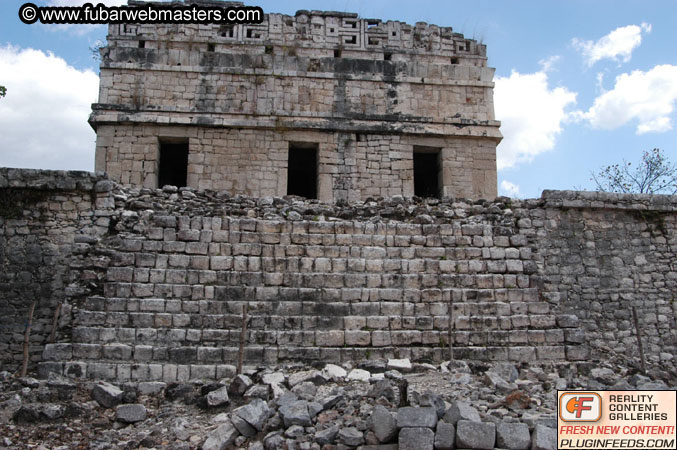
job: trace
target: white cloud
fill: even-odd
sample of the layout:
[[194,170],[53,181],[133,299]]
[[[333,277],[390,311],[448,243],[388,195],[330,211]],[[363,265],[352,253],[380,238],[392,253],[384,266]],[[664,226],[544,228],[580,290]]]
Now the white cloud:
[[0,166],[52,169],[67,169],[94,170],[95,134],[87,122],[92,103],[96,101],[98,93],[98,77],[93,71],[78,71],[59,57],[37,50],[7,46],[0,48],[0,81],[7,89],[6,97],[0,99],[0,123],[2,127],[2,144],[0,152]]
[[549,89],[547,74],[543,71],[530,74],[523,74],[513,71],[510,77],[496,77],[494,91],[496,118],[502,122],[501,129],[504,138],[497,150],[497,165],[499,170],[511,167],[519,163],[530,161],[537,155],[553,148],[557,136],[561,131],[561,125],[568,115],[565,109],[570,105],[576,103],[576,94],[563,87]]
[[620,127],[632,121],[637,121],[636,134],[642,134],[652,132],[662,132],[672,129],[672,122],[671,118],[677,99],[677,65],[659,65],[646,72],[638,70],[622,74],[616,77],[614,88],[604,92],[596,98],[592,107],[586,112],[576,112],[574,117],[588,121],[593,128],[610,130]]
[[602,72],[598,72],[596,75],[596,87],[599,92],[603,93],[607,91],[604,89],[604,78],[605,74]]
[[561,59],[561,55],[554,55],[547,58],[543,59],[539,61],[539,65],[542,67],[542,71],[545,72],[549,72],[553,70],[555,64]]
[[504,194],[509,197],[518,197],[520,192],[520,187],[517,185],[513,183],[506,180],[503,180],[500,184],[501,193]]
[[642,32],[649,33],[651,30],[651,24],[642,23],[641,25],[631,25],[617,28],[595,42],[583,40],[576,38],[572,39],[572,45],[582,52],[588,66],[592,66],[596,62],[606,58],[621,62],[628,62],[631,58],[632,52],[641,44],[642,38]]

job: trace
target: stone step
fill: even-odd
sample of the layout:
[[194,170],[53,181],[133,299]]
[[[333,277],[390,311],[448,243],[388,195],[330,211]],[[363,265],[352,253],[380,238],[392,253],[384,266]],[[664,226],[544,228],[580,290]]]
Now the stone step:
[[[246,341],[253,345],[289,345],[331,347],[340,347],[345,345],[379,347],[394,345],[438,345],[447,341],[449,333],[445,326],[434,330],[421,330],[416,328],[417,321],[411,317],[410,329],[375,329],[364,326],[360,329],[350,329],[300,330],[304,323],[299,319],[296,329],[248,329]],[[184,328],[85,327],[76,325],[72,333],[72,343],[95,344],[122,343],[133,345],[171,346],[176,345],[205,345],[210,346],[239,345],[240,337],[240,330]],[[454,344],[469,345],[505,345],[514,344],[552,345],[564,343],[582,343],[582,332],[576,328],[562,330],[554,327],[546,329],[514,329],[510,330],[484,329],[471,330],[455,328],[452,332],[452,340]],[[469,324],[474,323],[474,319]]]
[[352,279],[357,275],[388,273],[392,274],[420,276],[423,272],[445,275],[506,274],[519,275],[532,272],[533,261],[530,249],[524,249],[521,256],[518,248],[500,249],[460,249],[451,247],[377,248],[367,248],[367,255],[348,256],[349,252],[366,248],[318,246],[311,255],[279,256],[280,257],[253,255],[224,256],[218,255],[207,256],[181,254],[170,248],[163,250],[170,253],[159,253],[161,249],[156,248],[145,253],[127,252],[117,252],[113,254],[111,266],[106,271],[106,280],[125,282],[148,280],[173,284],[181,284],[187,281],[199,281],[219,276],[228,279],[234,270],[239,274],[265,273],[275,277],[293,278],[298,275],[345,276]]
[[[347,311],[344,315],[338,316],[330,313],[323,316],[321,310],[314,313],[286,316],[263,314],[253,311],[248,311],[248,328],[254,330],[278,330],[282,331],[303,329],[310,331],[375,329],[386,330],[416,329],[421,331],[430,330],[446,330],[448,326],[447,312],[442,308],[416,308],[406,314],[395,314],[378,310],[378,305],[371,305],[377,307],[372,309],[363,309],[363,315],[356,311]],[[74,326],[79,327],[112,328],[194,329],[240,330],[243,318],[238,315],[187,313],[104,312],[80,310],[75,313]],[[460,307],[452,314],[454,329],[483,331],[524,329],[545,330],[557,327],[562,321],[552,314],[523,313],[511,314],[508,308],[500,307],[502,314],[481,314],[475,313],[465,314],[466,308]],[[415,309],[428,310],[428,314],[415,314]],[[330,310],[332,305],[318,305]]]
[[[74,362],[138,365],[168,364],[179,365],[209,365],[232,364],[238,360],[238,346],[211,347],[196,345],[176,345],[169,347],[159,347],[113,343],[107,344],[80,344],[58,343],[46,345],[43,354],[43,359],[46,363],[63,364]],[[275,364],[282,361],[297,360],[301,357],[310,361],[339,362],[360,359],[406,357],[417,359],[441,360],[448,356],[448,348],[444,346],[433,347],[413,344],[407,347],[390,347],[362,348],[350,346],[330,348],[322,348],[314,346],[305,347],[290,345],[280,347],[274,346],[246,345],[244,358],[246,362],[259,364]],[[577,347],[568,345],[494,346],[466,346],[453,346],[454,358],[493,361],[566,360],[571,350]]]
[[174,364],[142,363],[96,361],[75,361],[57,362],[46,361],[38,364],[38,373],[40,377],[47,377],[49,373],[55,373],[73,378],[113,381],[117,383],[129,381],[152,381],[179,382],[197,379],[214,380],[233,376],[234,366],[230,364],[178,365]]
[[[39,375],[43,377],[52,372],[75,378],[114,380],[119,382],[130,381],[163,381],[167,382],[186,381],[193,379],[219,379],[232,375],[233,366],[237,363],[237,350],[232,347],[223,348],[224,353],[229,352],[233,356],[218,362],[174,363],[170,361],[126,361],[101,359],[93,360],[73,357],[69,344],[48,344],[46,353],[53,358],[39,363]],[[399,348],[391,347],[371,349],[347,347],[343,348],[291,347],[280,348],[268,347],[246,348],[245,359],[246,364],[275,364],[303,359],[309,362],[315,361],[337,363],[348,361],[389,358],[410,358],[415,360],[426,359],[434,361],[440,361],[448,358],[448,348],[434,348],[426,347]],[[522,362],[550,360],[556,361],[569,360],[580,360],[587,357],[582,346],[545,346],[541,347],[462,347],[453,349],[455,359],[470,359],[482,361],[503,361]]]
[[235,312],[238,303],[245,301],[266,303],[277,302],[319,302],[323,303],[344,302],[352,303],[377,302],[447,303],[451,300],[463,303],[523,302],[530,303],[538,303],[540,299],[538,289],[534,288],[502,287],[472,288],[455,288],[439,287],[437,279],[432,279],[430,285],[419,287],[393,287],[389,288],[373,287],[350,287],[332,288],[326,285],[316,288],[304,288],[272,286],[243,286],[241,282],[236,286],[175,285],[152,283],[105,283],[105,296],[93,296],[88,298],[83,307],[93,311],[178,311],[184,308],[195,309],[214,308],[219,312]]
[[372,310],[377,310],[379,314],[406,315],[409,309],[419,315],[441,315],[447,313],[449,304],[452,303],[454,314],[476,315],[481,314],[499,315],[522,314],[543,314],[550,311],[549,303],[532,298],[531,292],[520,290],[503,291],[498,296],[498,291],[488,290],[474,292],[473,299],[450,298],[444,294],[445,300],[430,297],[421,302],[416,299],[406,299],[402,301],[390,301],[385,299],[371,300],[361,300],[359,289],[354,292],[343,291],[343,299],[331,301],[320,301],[304,298],[303,294],[288,298],[280,296],[264,300],[196,300],[186,299],[180,300],[90,297],[79,307],[79,311],[100,312],[124,312],[147,313],[198,314],[240,315],[242,305],[246,302],[251,312],[270,315],[293,315],[316,314],[318,308],[323,309],[323,315],[332,314],[345,315],[346,309],[365,316]]

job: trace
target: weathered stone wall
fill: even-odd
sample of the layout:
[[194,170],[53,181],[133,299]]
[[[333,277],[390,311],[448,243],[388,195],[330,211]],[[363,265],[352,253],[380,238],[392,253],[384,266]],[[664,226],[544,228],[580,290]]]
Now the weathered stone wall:
[[576,314],[581,320],[582,333],[578,339],[587,342],[594,351],[592,357],[600,360],[613,353],[636,363],[639,355],[631,307],[636,308],[647,361],[674,369],[677,352],[677,303],[675,293],[677,289],[677,221],[675,196],[626,195],[590,192],[544,191],[544,206],[519,224],[527,229],[539,223],[544,223],[546,233],[537,233],[531,238],[538,250],[539,270],[541,277],[542,295],[552,304],[560,304],[563,313]]
[[263,130],[158,125],[141,127],[121,125],[107,125],[98,127],[98,146],[105,149],[107,173],[124,185],[141,186],[157,186],[158,160],[158,136],[165,138],[183,137],[189,139],[191,151],[188,157],[188,186],[260,196],[281,196],[287,193],[287,163],[289,143],[318,144],[318,197],[328,202],[345,201],[353,202],[372,197],[402,195],[409,197],[414,196],[413,149],[415,145],[438,148],[441,152],[443,177],[447,180],[443,190],[446,195],[473,197],[476,192],[488,193],[484,188],[494,182],[495,146],[474,143],[472,139],[396,136],[384,136],[379,134],[329,133],[317,131]]
[[[73,280],[68,266],[73,254],[77,250],[79,234],[94,239],[105,231],[106,227],[99,226],[101,209],[110,198],[108,193],[96,192],[103,187],[113,185],[108,181],[98,184],[104,177],[86,172],[54,172],[0,168],[0,362],[4,370],[14,370],[21,365],[24,334],[28,320],[30,304],[36,303],[32,325],[30,345],[30,361],[39,361],[45,344],[52,330],[55,308],[71,295]],[[63,317],[69,316],[68,304],[62,309]],[[88,282],[84,279],[77,284]]]
[[[523,361],[601,359],[619,356],[637,362],[636,340],[629,321],[630,306],[637,306],[648,363],[674,369],[676,347],[674,287],[675,279],[675,198],[546,191],[541,199],[519,201],[502,198],[490,203],[445,199],[418,203],[400,197],[341,206],[276,197],[250,198],[209,191],[111,188],[111,183],[90,175],[80,187],[72,181],[85,175],[12,170],[2,172],[3,185],[27,186],[44,197],[32,204],[21,203],[20,219],[2,219],[3,248],[24,248],[37,238],[43,243],[59,242],[56,275],[43,282],[31,274],[51,274],[51,268],[34,264],[29,275],[51,289],[44,295],[34,340],[44,342],[55,303],[65,302],[56,343],[45,347],[42,369],[89,377],[171,380],[219,376],[224,364],[235,362],[240,335],[242,305],[248,305],[247,361],[257,363],[298,360],[338,361],[388,356],[437,361],[447,357],[450,335],[455,358]],[[10,258],[17,251],[2,252],[8,289],[2,289],[2,308],[22,320],[29,302],[17,282],[30,263]],[[4,361],[20,357],[19,333],[3,330]],[[453,328],[448,331],[450,306]],[[12,190],[1,188],[3,199]]]
[[97,132],[96,168],[126,186],[158,188],[159,143],[166,138],[181,138],[189,141],[188,187],[225,190],[233,194],[282,196],[287,193],[288,147],[299,142],[317,144],[320,152],[318,166],[318,198],[326,202],[364,200],[373,195],[414,195],[412,158],[416,146],[430,147],[440,153],[440,195],[473,198],[496,197],[496,146],[501,138],[493,107],[493,69],[486,67],[486,47],[447,28],[421,23],[414,25],[359,18],[354,14],[299,11],[295,17],[268,13],[261,25],[238,25],[227,29],[214,25],[110,25],[107,46],[102,51],[100,96],[89,121]]

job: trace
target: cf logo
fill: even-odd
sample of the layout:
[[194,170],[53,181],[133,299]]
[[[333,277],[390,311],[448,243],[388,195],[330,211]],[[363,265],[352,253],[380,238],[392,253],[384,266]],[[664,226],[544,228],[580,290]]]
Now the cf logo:
[[559,395],[558,408],[561,421],[573,421],[590,422],[600,420],[602,409],[602,399],[597,393],[585,392],[564,392]]
[[567,402],[566,406],[566,410],[570,413],[575,413],[576,418],[581,418],[582,411],[588,411],[592,409],[592,405],[586,405],[586,403],[592,403],[595,399],[595,397],[584,397],[580,396],[578,397],[571,397]]

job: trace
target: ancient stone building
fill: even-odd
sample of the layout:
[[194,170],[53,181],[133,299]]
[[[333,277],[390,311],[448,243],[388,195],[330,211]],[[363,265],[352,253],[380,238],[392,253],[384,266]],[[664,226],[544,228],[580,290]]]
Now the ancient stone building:
[[[496,146],[501,138],[493,107],[493,69],[487,66],[486,47],[446,27],[358,18],[354,13],[298,11],[294,17],[269,13],[260,25],[109,25],[108,46],[102,50],[100,97],[89,120],[97,133],[96,168],[125,185],[155,188],[168,184],[264,197],[294,194],[329,202],[363,200],[369,197],[403,195],[491,198],[496,197]],[[235,4],[210,0],[184,0],[188,3]]]

